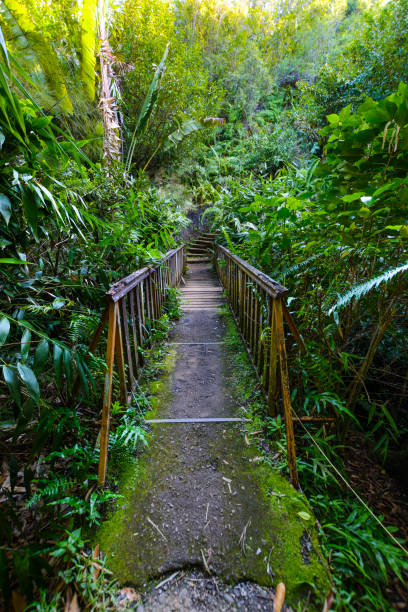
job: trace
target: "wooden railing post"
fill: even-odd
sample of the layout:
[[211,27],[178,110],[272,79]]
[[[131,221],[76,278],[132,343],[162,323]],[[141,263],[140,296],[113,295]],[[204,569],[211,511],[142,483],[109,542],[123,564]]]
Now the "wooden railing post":
[[112,383],[116,334],[117,326],[118,303],[110,302],[108,309],[108,333],[106,355],[106,367],[102,411],[102,417],[100,435],[100,451],[98,471],[98,482],[102,487],[105,483],[107,462],[108,443],[110,414],[110,410],[112,390]]
[[288,458],[289,469],[291,481],[294,487],[298,488],[299,484],[297,471],[294,432],[291,403],[288,370],[286,348],[284,335],[282,305],[281,300],[277,298],[275,306],[276,331],[279,353],[281,380],[281,385],[283,401],[286,430]]

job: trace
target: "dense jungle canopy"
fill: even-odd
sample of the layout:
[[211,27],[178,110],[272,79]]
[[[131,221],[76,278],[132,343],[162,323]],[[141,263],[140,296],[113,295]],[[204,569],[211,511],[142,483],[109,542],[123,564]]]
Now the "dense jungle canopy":
[[[332,589],[316,609],[372,611],[408,609],[408,371],[407,367],[408,253],[408,0],[389,0],[0,0],[0,583],[4,610],[116,610],[118,588],[97,552],[92,558],[92,534],[114,503],[122,465],[136,460],[146,441],[143,417],[150,400],[142,389],[129,410],[114,401],[109,445],[111,476],[104,488],[97,486],[98,433],[105,366],[104,352],[86,353],[104,307],[104,295],[113,283],[144,266],[161,265],[166,252],[186,240],[199,226],[217,234],[217,241],[289,289],[288,306],[305,342],[305,355],[289,354],[293,409],[311,417],[334,417],[335,426],[316,422],[296,430],[299,479],[317,519],[322,550],[331,572]],[[288,474],[280,417],[272,420],[260,403],[250,416],[265,438],[264,461],[281,452],[280,472]],[[159,348],[179,310],[179,294],[171,289],[162,318],[147,328],[155,346],[144,377],[155,377],[164,348]]]

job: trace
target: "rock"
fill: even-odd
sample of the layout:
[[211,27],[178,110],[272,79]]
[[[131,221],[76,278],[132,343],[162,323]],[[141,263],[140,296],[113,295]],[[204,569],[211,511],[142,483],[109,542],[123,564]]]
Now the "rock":
[[179,594],[180,599],[185,599],[188,595],[187,589],[185,588],[181,589],[181,590]]

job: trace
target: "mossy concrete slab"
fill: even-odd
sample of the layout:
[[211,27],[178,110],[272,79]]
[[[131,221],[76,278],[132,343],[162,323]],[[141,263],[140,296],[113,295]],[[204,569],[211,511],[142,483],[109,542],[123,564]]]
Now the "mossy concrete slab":
[[[245,444],[241,423],[177,424],[155,424],[149,437],[149,447],[137,464],[123,477],[121,487],[122,498],[117,511],[100,529],[98,537],[103,552],[108,555],[108,565],[119,581],[141,586],[164,573],[186,567],[199,566],[230,581],[250,580],[263,585],[276,585],[280,580],[286,584],[289,601],[295,602],[304,598],[312,587],[323,595],[328,589],[326,570],[320,557],[312,513],[305,499],[277,472],[269,468],[257,454],[256,446]],[[166,363],[167,371],[154,386],[154,409],[146,418],[238,416],[238,408],[230,382],[237,375],[231,371],[231,360],[226,347],[221,343],[212,345],[174,344],[169,352]],[[217,311],[189,312],[175,328],[171,340],[178,343],[199,342],[221,342],[225,335],[225,324]],[[208,281],[212,276],[208,273],[202,277]]]

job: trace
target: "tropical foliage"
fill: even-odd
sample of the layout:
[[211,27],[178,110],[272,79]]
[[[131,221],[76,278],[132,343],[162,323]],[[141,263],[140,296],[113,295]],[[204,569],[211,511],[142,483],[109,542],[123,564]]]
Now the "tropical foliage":
[[[408,0],[391,2],[343,0],[247,2],[180,0],[74,1],[1,0],[0,5],[0,377],[0,443],[3,455],[0,516],[0,582],[6,607],[31,604],[30,609],[63,609],[76,595],[83,608],[111,609],[114,589],[98,556],[89,546],[90,529],[101,520],[115,494],[115,487],[99,490],[95,482],[97,422],[96,410],[105,369],[103,353],[84,356],[103,309],[103,296],[110,284],[143,265],[160,262],[165,252],[188,234],[188,221],[203,204],[205,223],[212,224],[222,243],[290,288],[289,308],[298,323],[308,351],[302,358],[290,347],[294,409],[310,416],[335,415],[336,429],[310,427],[301,442],[299,472],[322,527],[322,543],[334,569],[337,610],[387,610],[395,603],[389,585],[406,580],[407,563],[400,547],[379,526],[356,497],[333,477],[333,464],[343,474],[344,446],[355,431],[381,468],[394,473],[401,483],[406,475],[408,431],[406,346],[408,205],[408,87]],[[143,388],[130,409],[114,404],[110,454],[115,473],[147,443],[140,419],[150,402]],[[179,314],[176,295],[171,292],[166,316],[149,331],[160,343],[172,317]],[[253,420],[270,435],[271,444],[282,438],[282,425],[254,409]],[[146,368],[147,381],[155,372],[154,358]],[[310,450],[310,434],[319,445]]]

